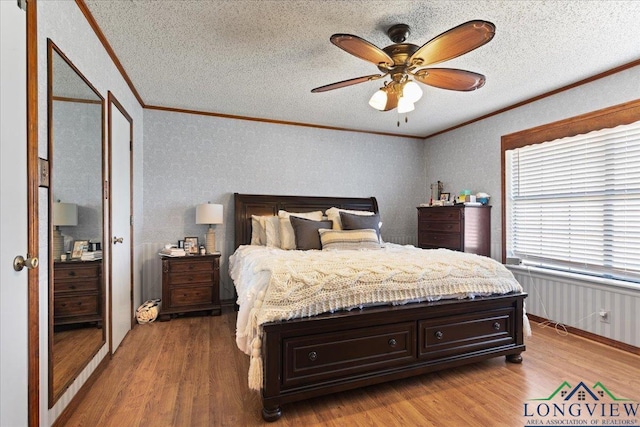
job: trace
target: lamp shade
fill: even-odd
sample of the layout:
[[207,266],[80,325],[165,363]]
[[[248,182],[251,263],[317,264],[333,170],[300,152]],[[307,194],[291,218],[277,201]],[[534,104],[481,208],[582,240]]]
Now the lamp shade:
[[369,105],[378,110],[382,111],[385,109],[387,102],[387,94],[385,90],[380,89],[373,94],[369,101]]
[[201,204],[197,205],[196,210],[196,224],[223,224],[223,205],[219,204],[214,204],[208,203],[206,204]]
[[415,107],[413,102],[404,97],[401,97],[398,102],[398,106],[397,109],[400,114],[409,112],[414,110]]
[[53,226],[77,226],[78,222],[78,218],[77,205],[73,203],[67,203],[55,202],[53,205]]
[[417,102],[422,96],[423,92],[419,85],[413,81],[408,81],[403,87],[403,97],[413,103]]

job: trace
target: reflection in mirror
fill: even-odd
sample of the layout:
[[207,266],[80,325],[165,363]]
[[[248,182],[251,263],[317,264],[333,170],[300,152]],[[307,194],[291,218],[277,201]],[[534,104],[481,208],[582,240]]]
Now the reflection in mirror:
[[51,178],[49,200],[50,223],[49,326],[49,408],[53,405],[105,343],[105,302],[102,258],[103,222],[103,122],[104,118],[103,99],[97,91],[64,55],[54,43],[48,40],[48,106],[50,174]]

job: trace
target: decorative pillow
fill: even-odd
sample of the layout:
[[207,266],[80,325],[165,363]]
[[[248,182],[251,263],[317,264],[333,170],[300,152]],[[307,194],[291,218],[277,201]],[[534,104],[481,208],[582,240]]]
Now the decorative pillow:
[[318,229],[323,250],[346,249],[376,249],[381,247],[379,242],[377,233],[375,229],[343,230]]
[[320,228],[329,229],[332,227],[332,221],[327,220],[319,221],[296,217],[291,215],[289,219],[294,231],[296,249],[301,250],[322,249],[322,245],[320,240],[320,236],[318,231]]
[[317,211],[301,213],[291,213],[287,211],[281,210],[277,213],[280,220],[280,248],[287,250],[295,249],[296,245],[294,233],[289,217],[292,216],[318,221],[322,220],[322,211]]
[[276,216],[269,216],[265,218],[266,247],[273,247],[280,248],[281,239],[280,238],[280,233],[279,218]]
[[159,304],[161,301],[161,299],[151,299],[153,300],[148,300],[136,309],[136,318],[139,324],[150,323],[154,322],[158,316],[159,308]]
[[250,245],[266,245],[266,216],[260,216],[252,215],[251,218],[252,229],[251,240]]
[[328,209],[325,213],[328,219],[333,221],[333,230],[341,230],[343,229],[340,217],[340,212],[344,212],[349,213],[356,215],[367,216],[374,215],[374,212],[366,211],[361,211],[341,209],[336,207],[331,207],[333,208]]
[[341,221],[343,230],[373,229],[377,232],[379,241],[380,239],[380,228],[381,224],[379,214],[369,215],[367,216],[351,214],[343,211],[340,211],[340,217]]

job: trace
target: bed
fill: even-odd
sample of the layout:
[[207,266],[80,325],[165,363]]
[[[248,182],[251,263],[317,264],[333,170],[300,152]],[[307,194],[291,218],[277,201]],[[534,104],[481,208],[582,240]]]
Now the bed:
[[[263,405],[262,416],[267,422],[281,418],[283,404],[333,393],[413,376],[502,356],[510,363],[521,363],[527,321],[523,306],[526,295],[518,285],[512,289],[505,288],[498,294],[480,293],[470,298],[453,297],[425,298],[419,295],[396,304],[354,304],[348,310],[332,307],[326,313],[304,312],[299,316],[264,322],[252,328],[258,337],[249,344],[241,345],[245,337],[237,338],[238,346],[252,357],[249,378],[250,388],[260,389]],[[253,252],[263,258],[262,248],[248,247],[252,239],[252,216],[277,216],[280,211],[303,213],[338,208],[353,211],[379,212],[376,198],[314,197],[236,194],[234,196],[235,244],[236,250],[229,264],[237,264],[240,252]],[[240,280],[236,271],[231,275],[239,292],[240,316],[254,316],[259,306],[252,301],[252,307],[242,307],[245,290],[240,288]],[[388,245],[389,254],[408,250],[411,256],[424,256],[428,250]],[[503,267],[487,258],[457,252],[457,256],[476,257],[480,263],[491,262]],[[296,251],[271,251],[279,255],[306,256]],[[451,251],[430,253],[450,256]],[[309,254],[319,254],[327,251],[308,251]]]

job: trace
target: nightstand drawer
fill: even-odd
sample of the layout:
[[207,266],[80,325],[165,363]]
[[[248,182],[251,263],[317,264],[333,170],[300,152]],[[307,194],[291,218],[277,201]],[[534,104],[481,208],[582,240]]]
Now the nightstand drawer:
[[55,317],[60,318],[58,317],[72,316],[76,317],[85,315],[89,315],[99,313],[98,306],[98,295],[85,295],[63,296],[56,295],[54,302],[54,309]]
[[73,292],[86,291],[96,291],[100,289],[100,282],[98,278],[93,279],[85,280],[68,280],[60,281],[59,279],[55,281],[54,286],[54,291],[57,295],[57,293]]
[[96,278],[100,276],[100,265],[81,265],[83,264],[73,265],[70,261],[69,264],[64,264],[62,263],[56,264],[54,272],[56,280],[75,279],[90,278]]
[[212,294],[213,290],[212,286],[202,286],[200,287],[180,287],[172,288],[170,292],[172,305],[174,307],[191,306],[195,305],[210,304],[212,300]]
[[211,262],[206,262],[191,260],[179,260],[181,261],[171,263],[169,272],[174,273],[183,273],[194,272],[211,271],[213,270]]
[[168,284],[171,286],[173,285],[177,285],[201,283],[210,283],[213,279],[213,272],[204,272],[200,273],[174,274],[169,274],[169,280]]

